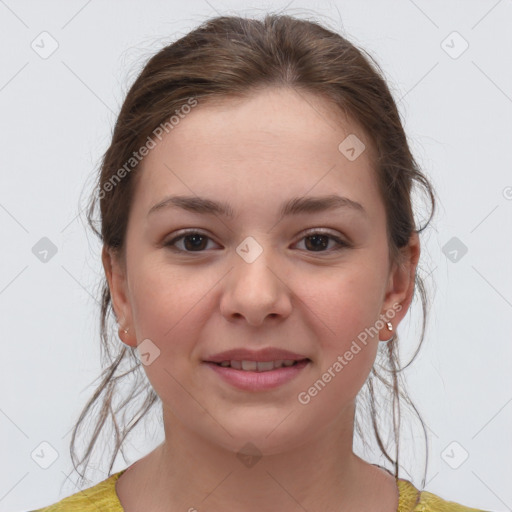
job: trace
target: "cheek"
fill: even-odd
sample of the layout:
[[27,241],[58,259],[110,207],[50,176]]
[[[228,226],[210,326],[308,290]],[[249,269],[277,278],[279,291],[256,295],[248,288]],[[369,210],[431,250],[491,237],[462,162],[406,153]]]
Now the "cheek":
[[[321,281],[317,280],[311,281],[308,286],[304,288],[305,296],[304,303],[314,311],[319,319],[325,326],[329,334],[328,338],[335,342],[345,342],[376,323],[380,312],[380,303],[381,279],[376,272],[361,268],[343,272],[337,272],[333,271],[330,277]],[[320,287],[320,282],[324,283]]]
[[[195,342],[202,327],[198,322],[202,320],[198,312],[207,289],[200,288],[198,283],[192,279],[185,279],[183,273],[168,268],[148,267],[135,278],[131,288],[134,322],[137,327],[137,339],[142,362],[144,371],[154,390],[163,402],[178,410],[187,409],[187,400],[190,401],[190,396],[187,392],[191,387],[186,370],[195,353]],[[149,354],[146,360],[144,354]]]
[[299,392],[297,399],[299,406],[298,410],[306,425],[313,416],[316,423],[327,425],[337,420],[345,407],[352,403],[366,381],[374,363],[378,347],[378,336],[369,329],[375,324],[379,313],[377,301],[373,298],[375,294],[371,279],[353,279],[340,280],[328,287],[323,295],[319,294],[315,305],[319,318],[313,315],[308,318],[313,318],[316,326],[314,334],[318,344],[317,349],[318,359],[311,377]]
[[311,292],[303,300],[309,309],[307,322],[313,322],[316,326],[314,335],[318,342],[318,361],[317,376],[324,382],[329,382],[326,387],[330,391],[322,392],[325,398],[340,399],[342,394],[345,399],[355,396],[368,376],[375,359],[379,340],[376,325],[380,313],[379,288],[380,281],[375,271],[362,270],[344,274],[341,272],[336,274],[321,287],[316,283],[315,293]]
[[152,266],[148,265],[137,274],[131,287],[134,322],[137,327],[137,334],[138,342],[149,337],[159,348],[163,352],[172,354],[184,344],[176,342],[190,340],[190,335],[200,327],[197,323],[197,311],[201,308],[202,301],[208,292],[209,286],[205,280],[191,279],[190,274],[169,265]]

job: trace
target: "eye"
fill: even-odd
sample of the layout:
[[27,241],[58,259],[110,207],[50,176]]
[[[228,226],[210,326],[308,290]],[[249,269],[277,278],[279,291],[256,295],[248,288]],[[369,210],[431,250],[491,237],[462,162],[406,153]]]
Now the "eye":
[[[193,229],[185,230],[181,235],[174,238],[169,241],[164,243],[164,246],[168,247],[172,250],[178,252],[201,252],[205,249],[206,241],[211,240],[209,236],[197,230]],[[181,242],[182,240],[184,243],[184,248],[176,247],[177,242]]]
[[[325,230],[314,229],[307,232],[300,241],[304,240],[306,241],[305,246],[309,249],[313,250],[308,252],[329,252],[338,251],[342,249],[350,247],[350,244],[338,237]],[[330,250],[322,250],[329,246],[329,240],[334,241],[336,245]]]
[[[299,241],[306,240],[305,248],[307,252],[331,252],[350,247],[350,244],[329,232],[317,229],[312,229],[305,234]],[[163,244],[176,252],[183,252],[187,253],[194,252],[203,252],[207,247],[207,242],[212,239],[204,233],[195,229],[190,229],[184,231],[178,236]],[[329,241],[334,241],[335,245],[331,250],[325,250],[329,245]],[[184,242],[180,248],[176,245],[180,242]]]

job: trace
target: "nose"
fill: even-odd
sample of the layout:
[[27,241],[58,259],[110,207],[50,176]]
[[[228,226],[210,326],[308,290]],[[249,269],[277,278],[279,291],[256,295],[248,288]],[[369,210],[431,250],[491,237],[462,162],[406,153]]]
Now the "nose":
[[251,326],[260,326],[268,318],[276,322],[289,316],[292,309],[292,291],[283,271],[269,255],[271,250],[267,248],[253,261],[245,259],[238,254],[234,255],[234,268],[229,272],[224,281],[224,287],[220,306],[222,315],[231,322],[243,319]]

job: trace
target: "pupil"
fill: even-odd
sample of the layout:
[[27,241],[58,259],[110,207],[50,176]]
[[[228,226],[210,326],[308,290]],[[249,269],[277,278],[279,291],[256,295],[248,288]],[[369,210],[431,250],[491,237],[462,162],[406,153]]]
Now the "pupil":
[[[205,238],[207,238],[200,234],[195,234],[193,235],[187,235],[184,240],[186,249],[189,250],[194,249],[198,249],[205,248],[200,244],[204,242]],[[190,247],[188,243],[186,242],[192,239],[196,241]]]
[[312,247],[315,250],[319,248],[326,248],[328,245],[328,236],[324,235],[313,235],[306,237],[306,246],[309,246],[308,245],[307,241],[312,239],[317,241],[318,242],[321,240],[319,239],[324,239],[324,241],[319,243],[320,244],[316,243],[314,243]]

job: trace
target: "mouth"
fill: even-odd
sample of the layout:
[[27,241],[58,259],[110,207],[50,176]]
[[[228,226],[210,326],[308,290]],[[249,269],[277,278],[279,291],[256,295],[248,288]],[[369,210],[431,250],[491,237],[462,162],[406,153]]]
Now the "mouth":
[[225,368],[232,368],[236,370],[252,372],[266,372],[275,370],[283,367],[287,368],[312,361],[308,358],[299,360],[285,359],[266,361],[235,360],[227,360],[220,362],[206,362],[208,363]]
[[225,360],[220,362],[208,361],[202,363],[213,370],[212,375],[216,375],[223,382],[230,386],[246,392],[268,392],[281,387],[295,379],[309,368],[312,360],[308,358],[294,360],[290,359],[265,361],[241,360]]

